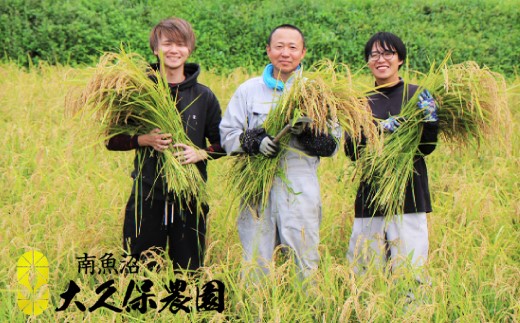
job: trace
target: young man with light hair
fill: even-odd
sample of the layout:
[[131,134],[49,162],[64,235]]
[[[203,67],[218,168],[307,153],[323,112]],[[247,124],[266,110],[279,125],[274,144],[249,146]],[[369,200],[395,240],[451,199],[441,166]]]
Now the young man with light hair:
[[195,146],[191,146],[181,142],[172,142],[170,133],[163,133],[161,129],[154,129],[150,133],[137,135],[120,134],[110,138],[106,147],[110,150],[137,150],[132,175],[134,180],[131,194],[127,203],[123,228],[124,248],[134,255],[142,255],[151,250],[162,254],[167,249],[175,270],[181,269],[196,270],[203,265],[205,246],[206,218],[209,208],[204,204],[200,213],[196,212],[195,201],[188,202],[180,199],[175,193],[166,191],[167,186],[159,172],[160,167],[158,155],[167,149],[175,149],[175,156],[184,164],[195,164],[205,181],[207,177],[206,164],[209,159],[224,155],[220,143],[219,125],[221,118],[221,110],[217,98],[210,89],[197,81],[200,71],[199,65],[186,62],[195,48],[195,36],[190,23],[180,18],[172,17],[159,22],[150,33],[150,47],[159,62],[150,66],[159,72],[167,79],[172,97],[177,102],[171,109],[177,109],[181,115],[186,134]]

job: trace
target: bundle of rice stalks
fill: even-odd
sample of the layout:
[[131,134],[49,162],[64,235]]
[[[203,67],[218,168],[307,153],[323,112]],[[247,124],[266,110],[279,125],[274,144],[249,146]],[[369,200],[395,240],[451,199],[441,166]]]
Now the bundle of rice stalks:
[[[289,123],[303,116],[310,117],[313,121],[310,125],[311,131],[316,134],[329,133],[330,129],[339,126],[350,133],[355,137],[361,136],[361,130],[368,137],[375,141],[377,132],[363,91],[353,86],[350,71],[344,66],[336,65],[329,61],[325,61],[314,66],[310,72],[295,77],[290,89],[286,90],[277,103],[276,108],[271,110],[263,125],[268,133],[274,137]],[[275,158],[268,158],[262,155],[250,156],[245,155],[239,156],[230,170],[229,184],[236,197],[247,204],[265,207],[275,176],[284,177],[283,169],[280,168],[280,160],[289,147],[290,135],[286,135],[279,140],[281,151]]]
[[467,62],[443,68],[440,72],[431,76],[436,78],[431,81],[435,97],[441,108],[439,112],[439,125],[441,133],[445,140],[455,142],[465,146],[472,137],[478,141],[498,134],[497,138],[508,139],[511,133],[510,122],[510,113],[506,93],[506,83],[504,78],[501,74],[493,72],[486,68],[480,68],[476,62]]
[[[67,109],[74,113],[81,112],[85,115],[93,116],[102,126],[102,135],[105,140],[117,134],[124,133],[132,135],[145,134],[158,127],[162,132],[172,134],[172,143],[183,143],[193,146],[183,129],[181,116],[176,107],[175,98],[172,98],[167,81],[160,73],[152,70],[148,63],[140,56],[122,51],[118,53],[107,53],[101,57],[100,61],[88,83],[79,96],[73,95],[66,101]],[[164,178],[168,192],[173,192],[182,200],[191,201],[194,197],[200,203],[206,199],[202,177],[194,164],[183,165],[175,158],[173,150],[167,149],[161,153],[157,152],[159,160],[157,173]],[[143,151],[138,150],[138,159],[142,160]]]
[[403,213],[406,184],[412,180],[414,158],[421,153],[418,149],[422,131],[423,112],[417,108],[418,96],[424,89],[428,89],[435,99],[438,105],[439,130],[441,138],[462,147],[476,140],[477,143],[490,136],[497,138],[503,138],[508,136],[507,124],[506,120],[510,114],[507,103],[505,80],[500,74],[494,73],[485,68],[479,68],[475,62],[469,62],[449,66],[446,59],[436,70],[433,65],[428,75],[425,76],[414,96],[402,109],[400,116],[407,120],[393,133],[385,137],[383,141],[371,143],[366,148],[357,163],[362,175],[361,180],[371,183],[373,196],[372,205],[374,209],[383,211],[385,215],[390,216]]

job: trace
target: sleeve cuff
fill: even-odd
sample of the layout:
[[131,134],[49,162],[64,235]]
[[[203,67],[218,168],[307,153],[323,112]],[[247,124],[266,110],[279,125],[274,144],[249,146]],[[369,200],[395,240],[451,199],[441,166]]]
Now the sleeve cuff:
[[138,143],[138,135],[134,135],[133,137],[132,135],[131,142],[132,148],[138,148],[140,147]]

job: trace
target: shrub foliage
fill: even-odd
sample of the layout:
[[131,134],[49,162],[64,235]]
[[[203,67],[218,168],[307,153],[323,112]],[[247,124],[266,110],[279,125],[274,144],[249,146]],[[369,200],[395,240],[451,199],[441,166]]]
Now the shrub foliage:
[[287,0],[282,7],[276,0],[257,1],[247,0],[196,0],[192,1],[162,0],[0,0],[0,35],[3,40],[0,53],[4,60],[13,60],[24,66],[41,61],[71,65],[90,64],[97,60],[101,52],[116,50],[123,42],[141,55],[153,60],[148,45],[148,33],[155,23],[168,16],[178,16],[192,22],[198,38],[198,46],[193,58],[206,69],[224,73],[239,67],[257,71],[265,62],[265,44],[270,29],[284,22],[298,25],[305,34],[309,50],[305,62],[310,65],[323,58],[334,59],[360,69],[364,64],[361,52],[365,41],[375,32],[384,30],[396,33],[407,43],[410,53],[410,68],[426,71],[433,61],[441,61],[451,49],[453,62],[473,61],[509,76],[517,75],[520,41],[520,14],[513,0],[425,1],[389,1],[333,0],[329,1]]

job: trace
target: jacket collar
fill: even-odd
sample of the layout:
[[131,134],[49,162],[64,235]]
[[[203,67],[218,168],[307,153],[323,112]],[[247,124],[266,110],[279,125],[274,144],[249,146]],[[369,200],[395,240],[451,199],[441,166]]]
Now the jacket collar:
[[[185,63],[184,70],[185,80],[178,84],[172,85],[170,83],[170,87],[177,88],[179,90],[183,90],[189,88],[193,86],[197,83],[197,79],[200,73],[200,66],[195,63]],[[150,65],[154,71],[159,71],[159,63],[155,63]],[[155,80],[155,75],[150,77]]]

